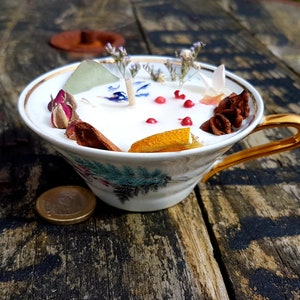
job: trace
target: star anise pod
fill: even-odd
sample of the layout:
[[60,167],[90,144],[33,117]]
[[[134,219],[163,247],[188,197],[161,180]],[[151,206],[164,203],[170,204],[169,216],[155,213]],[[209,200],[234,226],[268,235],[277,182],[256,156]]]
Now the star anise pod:
[[227,134],[232,132],[232,128],[231,123],[226,117],[221,114],[217,114],[215,115],[205,122],[200,126],[201,129],[209,133],[211,133],[215,135],[222,135]]
[[239,109],[242,116],[244,118],[248,117],[250,110],[249,104],[248,102],[249,96],[249,92],[245,90],[240,94],[237,94],[233,93],[221,101],[214,111],[215,114],[220,113],[222,113],[225,109],[229,109],[231,110],[235,108]]
[[211,133],[215,135],[221,135],[231,133],[234,131],[234,128],[239,128],[242,124],[243,120],[248,116],[250,112],[249,101],[249,92],[244,90],[241,94],[237,94],[233,93],[221,101],[214,111],[214,116],[212,117],[201,125],[200,128],[206,132]]

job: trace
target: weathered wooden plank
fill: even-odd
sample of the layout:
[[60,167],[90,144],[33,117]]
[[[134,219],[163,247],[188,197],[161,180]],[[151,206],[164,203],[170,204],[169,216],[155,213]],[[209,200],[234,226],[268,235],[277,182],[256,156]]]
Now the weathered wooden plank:
[[260,1],[259,5],[251,1],[247,2],[241,0],[221,1],[221,2],[230,14],[234,14],[244,26],[272,52],[286,63],[293,69],[299,73],[300,72],[299,53],[300,41],[299,24],[299,14],[300,6],[299,1],[290,0],[284,1],[278,0]]
[[[280,165],[280,158],[277,159],[263,160],[264,165],[269,164],[270,169],[264,173],[258,169],[262,167],[258,165],[256,169],[250,171],[234,169],[218,176],[201,188],[201,197],[213,228],[224,262],[229,273],[236,293],[244,299],[264,297],[271,299],[293,299],[299,292],[300,285],[299,278],[299,235],[300,231],[299,202],[299,174],[296,178],[292,173],[289,182],[276,174],[276,164]],[[240,178],[239,183],[222,180],[230,173],[235,173],[235,178]],[[259,175],[270,176],[268,183],[263,180]],[[289,163],[283,168],[290,168]],[[275,171],[272,175],[271,170]]]
[[[200,202],[212,229],[212,240],[216,240],[216,251],[220,256],[220,263],[224,265],[224,275],[228,274],[228,287],[236,299],[296,299],[300,289],[299,259],[300,207],[299,172],[300,150],[274,156],[245,164],[220,173],[209,180],[208,184],[200,184]],[[235,20],[231,18],[219,7],[217,2],[191,1],[183,4],[177,3],[170,8],[168,0],[153,4],[137,2],[139,18],[143,19],[144,32],[147,32],[148,41],[152,54],[162,54],[190,46],[193,41],[200,40],[206,42],[207,46],[200,54],[199,59],[216,65],[223,63],[231,70],[253,83],[261,92],[266,104],[266,113],[299,112],[300,77],[273,55]],[[236,152],[239,149],[285,136],[289,132],[279,129],[257,133],[233,148]],[[160,28],[153,20],[160,20]],[[191,19],[195,20],[191,26]]]
[[[186,259],[192,271],[194,278],[199,278],[195,282],[198,288],[201,292],[201,298],[206,299],[225,299],[229,298],[227,288],[224,282],[224,279],[220,269],[219,263],[216,259],[215,249],[212,247],[210,237],[207,231],[206,225],[203,221],[203,217],[198,208],[198,199],[192,195],[187,200],[169,209],[169,212],[177,227],[187,255]],[[204,282],[203,278],[207,278]]]
[[62,31],[81,27],[120,31],[126,38],[128,52],[138,54],[147,53],[147,46],[143,41],[129,1],[54,1],[41,2],[37,1],[27,1],[20,4],[19,1],[1,1],[0,6],[3,16],[0,25],[1,35],[0,54],[1,79],[0,90],[1,122],[0,137],[0,292],[1,299],[228,299],[227,293],[218,264],[214,258],[213,250],[194,193],[181,204],[171,209],[154,213],[140,214],[130,214],[115,210],[99,202],[95,216],[84,223],[65,227],[49,224],[41,220],[34,211],[35,199],[44,191],[55,186],[69,184],[85,185],[82,180],[49,146],[26,128],[17,115],[16,108],[18,94],[28,82],[41,73],[73,61],[90,57],[90,55],[76,55],[59,51],[49,46],[48,42],[51,35]]
[[[47,224],[36,218],[30,205],[27,212],[31,212],[33,218],[16,216],[2,218],[1,235],[2,261],[0,285],[3,290],[3,297],[11,298],[22,292],[24,299],[59,299],[68,296],[72,299],[95,298],[108,299],[177,299],[227,299],[227,293],[219,271],[201,215],[195,208],[195,198],[192,194],[184,203],[167,211],[145,214],[127,214],[112,210],[104,205],[100,204],[94,218],[85,223],[66,227]],[[28,206],[23,196],[21,208]]]
[[[183,3],[175,1],[159,1],[155,2],[135,1],[135,11],[131,10],[128,1],[50,1],[43,3],[28,1],[21,4],[17,1],[1,1],[0,48],[1,83],[0,88],[1,123],[0,190],[0,246],[5,250],[0,252],[0,286],[3,299],[56,299],[60,298],[81,299],[120,299],[126,297],[130,299],[224,299],[228,298],[222,275],[225,277],[231,298],[245,299],[252,298],[262,299],[295,298],[299,290],[299,151],[245,164],[215,176],[205,185],[200,185],[201,206],[207,219],[205,224],[194,194],[178,206],[161,212],[145,214],[130,214],[119,212],[99,203],[95,217],[82,224],[63,227],[48,224],[37,218],[34,208],[35,197],[48,188],[62,184],[84,184],[69,166],[54,154],[52,149],[23,127],[15,111],[16,97],[28,81],[51,68],[88,57],[65,53],[49,47],[48,40],[52,34],[79,26],[121,31],[126,38],[128,53],[135,53],[171,54],[199,39],[209,43],[199,59],[215,64],[222,63],[255,84],[266,99],[267,112],[290,112],[299,109],[299,77],[290,71],[272,55],[213,1],[191,1]],[[259,141],[282,135],[286,131],[274,130],[267,133],[260,133],[257,138],[251,138],[235,148],[245,147]],[[143,40],[134,17],[136,12],[147,45]],[[205,225],[209,225],[209,232],[214,243],[212,247]],[[225,267],[221,276],[218,263]],[[113,18],[109,18],[109,9],[114,11]],[[217,264],[214,255],[219,256]]]

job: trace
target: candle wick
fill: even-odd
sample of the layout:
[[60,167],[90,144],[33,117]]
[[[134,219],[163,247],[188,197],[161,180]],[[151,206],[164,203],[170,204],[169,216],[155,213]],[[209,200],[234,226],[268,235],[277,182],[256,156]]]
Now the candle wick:
[[135,104],[135,95],[134,91],[131,77],[126,77],[125,79],[125,83],[127,91],[128,99],[129,106],[134,106]]

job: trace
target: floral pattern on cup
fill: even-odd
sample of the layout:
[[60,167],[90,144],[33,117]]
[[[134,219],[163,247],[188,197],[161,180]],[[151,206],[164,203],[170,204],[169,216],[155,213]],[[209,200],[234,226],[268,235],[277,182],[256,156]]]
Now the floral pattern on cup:
[[165,187],[172,181],[172,178],[158,169],[150,170],[142,166],[139,166],[135,169],[129,166],[124,165],[121,167],[116,167],[115,165],[102,163],[88,159],[81,158],[75,155],[69,155],[63,155],[72,165],[76,172],[80,175],[87,181],[91,183],[95,181],[95,180],[107,187],[112,187],[114,193],[122,203],[140,195],[140,194],[144,195],[152,191],[152,192]]

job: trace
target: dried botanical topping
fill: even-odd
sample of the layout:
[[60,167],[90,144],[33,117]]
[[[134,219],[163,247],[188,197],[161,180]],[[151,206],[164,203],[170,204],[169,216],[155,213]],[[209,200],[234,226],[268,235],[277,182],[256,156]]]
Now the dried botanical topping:
[[184,117],[181,121],[181,125],[184,126],[191,126],[193,125],[193,121],[192,121],[191,117],[187,116],[188,117]]
[[128,70],[133,78],[137,74],[141,67],[139,63],[133,63],[130,65],[131,60],[127,53],[126,49],[122,47],[117,48],[113,47],[110,43],[107,43],[105,48],[106,48],[107,53],[110,54],[114,61],[119,71],[123,78],[127,77],[125,76]]
[[214,116],[202,124],[200,127],[203,131],[217,135],[221,135],[231,133],[234,131],[234,128],[238,128],[242,125],[242,121],[247,118],[250,112],[249,101],[249,92],[244,90],[241,94],[238,95],[234,93],[223,99],[215,109],[214,112]]
[[205,95],[199,102],[206,105],[218,105],[221,101],[224,96],[223,94],[221,94],[213,96]]
[[151,124],[156,124],[158,122],[155,118],[151,118],[151,117],[147,119],[146,122],[146,123]]
[[179,53],[175,52],[175,54],[181,61],[181,66],[179,71],[169,59],[165,64],[165,65],[169,72],[171,76],[171,79],[174,80],[178,79],[179,81],[180,86],[182,86],[185,82],[187,78],[188,73],[192,70],[199,71],[201,67],[199,66],[201,65],[195,62],[199,53],[204,46],[205,48],[205,43],[201,42],[195,42],[190,49],[182,49]]
[[68,93],[63,90],[60,90],[57,95],[54,99],[52,98],[51,100],[48,104],[48,110],[51,111],[51,121],[53,126],[57,128],[63,129],[67,128],[68,124],[72,121],[79,118],[78,117],[76,111],[77,105],[75,100],[72,95]]
[[56,105],[53,109],[51,115],[51,122],[53,126],[53,127],[63,129],[67,127],[70,120],[72,116],[72,108],[67,105],[63,103]]
[[48,109],[51,113],[53,109],[53,108],[58,105],[63,103],[72,107],[75,111],[77,107],[77,104],[75,100],[72,95],[62,89],[58,92],[58,93],[56,97],[53,99],[51,96],[51,100],[48,104]]
[[189,99],[185,101],[183,105],[185,108],[191,108],[196,105],[195,104],[192,100],[191,100]]
[[221,135],[225,134],[232,133],[232,126],[230,122],[226,117],[221,114],[216,114],[208,120],[201,125],[200,127],[202,130],[215,135]]
[[164,152],[179,151],[201,147],[203,145],[198,142],[191,132],[190,127],[181,128],[162,132],[152,135],[146,137],[133,143],[128,151],[131,152],[139,152],[143,153],[160,152]]
[[100,149],[113,151],[117,151],[121,152],[122,150],[113,143],[99,131],[91,125],[90,124],[85,122],[80,121],[75,123],[75,129],[74,127],[75,137],[76,141],[79,145],[88,147]]
[[69,123],[66,129],[65,133],[68,138],[72,140],[76,140],[75,127],[75,126],[78,122],[82,122],[81,121],[80,119],[75,119],[77,120],[74,120],[70,122]]
[[166,103],[166,98],[162,96],[159,96],[155,98],[154,101],[154,102],[158,104],[162,104]]
[[216,113],[214,114],[221,113],[226,109],[232,110],[237,109],[239,110],[241,116],[244,118],[248,117],[250,110],[249,104],[248,102],[249,96],[249,92],[244,90],[241,94],[237,94],[233,93],[227,97],[222,100],[216,108],[214,112]]
[[186,96],[185,94],[180,93],[180,90],[175,90],[174,94],[175,98],[176,99],[180,99],[184,100]]
[[167,76],[163,73],[161,69],[155,70],[153,66],[151,66],[148,64],[144,65],[143,64],[143,69],[148,72],[148,73],[153,81],[160,82],[165,82],[167,80]]

